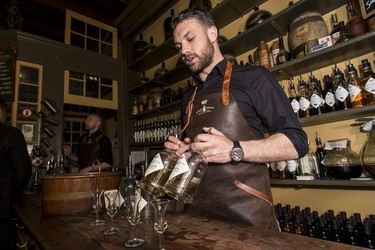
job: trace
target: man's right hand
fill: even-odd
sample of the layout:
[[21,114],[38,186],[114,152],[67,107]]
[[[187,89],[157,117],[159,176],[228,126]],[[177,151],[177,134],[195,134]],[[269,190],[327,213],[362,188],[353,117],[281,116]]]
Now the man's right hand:
[[169,136],[167,140],[164,144],[164,147],[167,149],[174,150],[178,156],[180,156],[188,150],[190,149],[190,138],[186,137],[183,141],[179,140],[177,137],[173,136]]

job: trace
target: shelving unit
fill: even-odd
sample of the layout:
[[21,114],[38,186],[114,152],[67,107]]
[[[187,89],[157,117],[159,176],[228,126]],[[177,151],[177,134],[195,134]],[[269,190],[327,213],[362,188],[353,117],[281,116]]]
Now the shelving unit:
[[271,179],[271,186],[276,187],[281,186],[279,187],[283,187],[306,188],[326,188],[349,189],[362,189],[360,190],[367,189],[375,189],[375,180],[307,180],[309,181],[301,180],[279,179]]

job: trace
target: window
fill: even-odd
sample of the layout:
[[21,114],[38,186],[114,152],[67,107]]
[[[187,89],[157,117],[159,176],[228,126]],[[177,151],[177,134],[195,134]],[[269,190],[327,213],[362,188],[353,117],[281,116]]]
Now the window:
[[12,108],[12,120],[11,124],[22,131],[28,144],[36,144],[36,134],[38,118],[38,111],[41,110],[40,101],[41,101],[42,81],[43,69],[42,65],[34,64],[21,61],[16,61],[16,76],[15,99]]
[[66,145],[70,145],[72,149],[73,154],[77,154],[78,145],[80,137],[84,134],[86,133],[85,126],[85,119],[87,118],[80,118],[64,117],[63,128],[63,144]]
[[70,104],[85,105],[89,106],[102,108],[113,109],[117,110],[118,106],[118,92],[118,88],[117,81],[110,79],[89,74],[71,71],[66,70],[64,78],[64,103]]
[[115,28],[90,18],[74,12],[68,9],[66,13],[65,43],[98,53],[117,58],[117,29]]

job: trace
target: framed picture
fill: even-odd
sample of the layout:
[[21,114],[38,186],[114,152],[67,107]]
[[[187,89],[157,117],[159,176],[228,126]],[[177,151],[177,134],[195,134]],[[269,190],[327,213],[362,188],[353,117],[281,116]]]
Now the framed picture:
[[365,19],[375,14],[375,1],[373,0],[359,0],[360,5],[361,9],[362,17]]

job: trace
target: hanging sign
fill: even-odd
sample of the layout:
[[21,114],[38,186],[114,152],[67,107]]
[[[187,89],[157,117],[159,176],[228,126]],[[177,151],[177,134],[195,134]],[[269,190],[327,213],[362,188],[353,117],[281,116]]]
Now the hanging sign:
[[359,1],[361,8],[362,17],[365,19],[375,14],[375,0],[359,0]]
[[15,73],[16,52],[17,50],[16,48],[9,46],[4,46],[0,45],[0,97],[6,102],[13,102],[14,100]]

